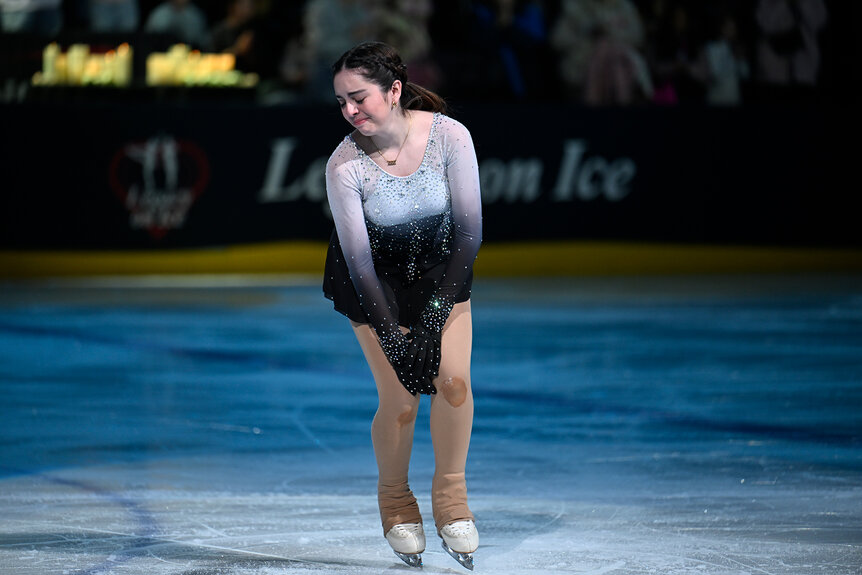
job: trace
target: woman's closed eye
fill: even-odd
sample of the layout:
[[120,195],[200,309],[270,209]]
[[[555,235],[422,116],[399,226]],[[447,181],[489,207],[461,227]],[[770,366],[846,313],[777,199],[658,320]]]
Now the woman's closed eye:
[[[360,105],[364,102],[365,98],[364,96],[363,98],[359,99],[355,99],[354,102],[355,104]],[[346,104],[346,102],[344,101],[339,100],[338,103],[340,108],[343,108]]]

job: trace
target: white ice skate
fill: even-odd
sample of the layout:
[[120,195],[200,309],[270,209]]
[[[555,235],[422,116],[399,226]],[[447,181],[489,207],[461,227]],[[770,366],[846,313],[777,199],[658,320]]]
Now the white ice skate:
[[452,523],[445,526],[439,532],[444,550],[464,567],[472,571],[473,569],[473,552],[478,548],[479,540],[478,532],[474,523],[471,519]]
[[421,553],[424,552],[426,544],[425,536],[422,524],[416,523],[395,524],[384,536],[397,556],[407,564],[412,567],[422,567],[422,562]]

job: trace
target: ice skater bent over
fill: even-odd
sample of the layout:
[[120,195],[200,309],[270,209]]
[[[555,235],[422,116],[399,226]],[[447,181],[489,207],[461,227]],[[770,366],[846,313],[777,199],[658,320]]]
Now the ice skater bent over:
[[407,70],[398,53],[385,43],[371,42],[352,47],[333,66],[333,88],[344,118],[355,129],[336,147],[326,166],[327,196],[335,224],[326,260],[323,290],[336,309],[348,317],[374,377],[380,402],[370,430],[379,471],[378,498],[384,536],[398,556],[410,565],[420,567],[425,538],[420,510],[408,483],[408,469],[421,394],[431,395],[430,424],[435,460],[431,497],[434,520],[445,550],[467,568],[472,569],[473,553],[478,548],[478,533],[467,500],[465,470],[474,412],[470,373],[472,329],[470,301],[473,265],[481,242],[482,221],[478,166],[471,135],[465,126],[445,114],[445,104],[439,96],[407,80]]

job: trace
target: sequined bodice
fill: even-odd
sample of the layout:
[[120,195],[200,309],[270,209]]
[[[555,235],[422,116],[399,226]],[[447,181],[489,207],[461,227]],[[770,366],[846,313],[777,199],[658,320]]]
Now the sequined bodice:
[[381,167],[356,144],[349,134],[345,139],[347,149],[352,146],[363,172],[361,195],[366,220],[380,226],[391,226],[446,212],[450,207],[450,197],[448,184],[439,148],[436,144],[435,137],[441,116],[435,115],[421,164],[411,175],[401,177],[391,175]]
[[349,134],[344,140],[353,146],[363,171],[361,197],[374,263],[384,262],[398,266],[406,283],[411,284],[417,280],[423,259],[440,260],[448,256],[452,230],[450,193],[443,161],[435,137],[441,116],[435,114],[421,164],[411,175],[395,176],[387,172],[360,148]]

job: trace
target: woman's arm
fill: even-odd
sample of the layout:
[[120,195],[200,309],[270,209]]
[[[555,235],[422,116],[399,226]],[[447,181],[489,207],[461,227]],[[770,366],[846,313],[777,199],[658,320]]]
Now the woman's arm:
[[481,195],[477,156],[470,133],[461,123],[449,119],[441,125],[444,159],[451,197],[453,232],[450,257],[445,271],[432,298],[421,315],[421,326],[434,333],[440,333],[455,302],[455,297],[469,279],[482,239]]
[[356,174],[350,161],[329,160],[326,170],[327,194],[339,241],[361,306],[376,333],[381,346],[403,385],[413,394],[421,390],[425,384],[424,361],[427,353],[423,346],[428,345],[423,341],[412,341],[403,334],[398,324],[399,311],[396,303],[388,298],[376,273],[363,211],[360,182],[361,177]]

